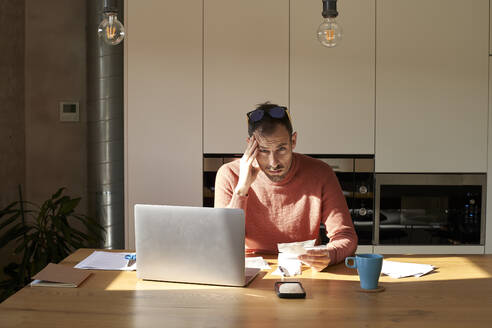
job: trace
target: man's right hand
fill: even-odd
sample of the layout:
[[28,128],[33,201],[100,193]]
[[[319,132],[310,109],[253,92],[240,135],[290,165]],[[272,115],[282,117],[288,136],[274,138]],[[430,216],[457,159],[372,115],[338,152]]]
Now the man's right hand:
[[234,192],[240,196],[246,196],[252,183],[253,183],[257,176],[260,170],[258,166],[256,161],[256,157],[258,149],[258,143],[254,135],[249,139],[247,147],[240,161],[240,165],[239,180]]

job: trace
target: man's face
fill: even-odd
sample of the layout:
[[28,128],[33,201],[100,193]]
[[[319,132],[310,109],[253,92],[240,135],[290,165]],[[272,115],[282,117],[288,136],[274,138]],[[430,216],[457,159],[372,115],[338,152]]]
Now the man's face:
[[270,135],[263,135],[256,131],[254,135],[258,143],[258,150],[256,158],[260,168],[267,176],[271,181],[276,182],[282,181],[289,171],[292,163],[293,153],[296,143],[296,133],[294,133],[290,136],[286,128],[282,125],[277,125],[276,129]]

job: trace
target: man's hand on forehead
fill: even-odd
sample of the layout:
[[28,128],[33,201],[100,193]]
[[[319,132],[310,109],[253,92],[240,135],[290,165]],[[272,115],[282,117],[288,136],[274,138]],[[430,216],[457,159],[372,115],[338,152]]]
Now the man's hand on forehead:
[[259,149],[257,140],[255,135],[248,139],[248,144],[244,153],[240,160],[240,164],[239,179],[234,192],[241,196],[246,196],[251,184],[256,178],[260,169],[259,169],[256,157]]

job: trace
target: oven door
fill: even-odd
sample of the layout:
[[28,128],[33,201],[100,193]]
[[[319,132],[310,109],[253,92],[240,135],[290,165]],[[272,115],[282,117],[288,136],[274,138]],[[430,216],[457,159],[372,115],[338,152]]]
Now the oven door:
[[374,184],[374,158],[338,158],[322,157],[318,158],[331,166],[337,177],[346,200],[358,238],[358,245],[372,245],[373,237],[373,232]]
[[485,226],[486,174],[376,174],[375,226],[375,245],[484,245]]

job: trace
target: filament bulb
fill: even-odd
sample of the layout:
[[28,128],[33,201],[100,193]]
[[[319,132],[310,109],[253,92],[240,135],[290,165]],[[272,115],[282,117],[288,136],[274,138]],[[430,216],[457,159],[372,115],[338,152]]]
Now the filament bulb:
[[104,40],[104,42],[110,45],[116,45],[120,43],[123,39],[125,35],[125,30],[123,25],[117,18],[116,12],[108,12],[104,13],[105,17],[98,27],[98,36]]
[[340,41],[342,37],[342,30],[334,17],[329,17],[325,19],[319,27],[317,32],[317,36],[318,40],[323,46],[328,47],[335,47]]

